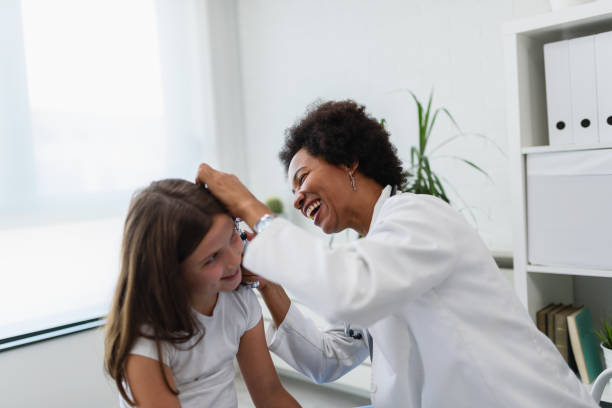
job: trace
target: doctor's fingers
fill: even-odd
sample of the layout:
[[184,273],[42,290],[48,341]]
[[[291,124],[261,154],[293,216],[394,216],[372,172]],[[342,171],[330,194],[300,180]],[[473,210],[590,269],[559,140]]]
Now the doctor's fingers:
[[245,230],[244,233],[245,231],[247,241],[252,241],[257,234],[253,232],[250,232]]
[[232,174],[222,172],[214,169],[206,163],[202,163],[199,167],[196,182],[203,184],[208,187],[212,194],[224,204],[232,215],[243,218],[241,211],[245,204],[256,199],[238,178],[238,177]]
[[266,279],[258,275],[253,273],[241,265],[242,273],[242,282],[246,283],[259,282],[259,287],[258,287],[261,291],[264,287],[267,283]]

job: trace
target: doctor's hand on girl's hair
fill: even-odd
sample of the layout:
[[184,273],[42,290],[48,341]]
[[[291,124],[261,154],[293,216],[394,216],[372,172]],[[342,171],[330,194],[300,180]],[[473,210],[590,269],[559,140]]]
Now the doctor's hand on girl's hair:
[[222,172],[214,169],[204,162],[199,167],[196,180],[197,183],[207,186],[211,193],[224,204],[232,215],[240,218],[246,222],[251,227],[266,213],[270,213],[270,210],[253,195],[235,175]]

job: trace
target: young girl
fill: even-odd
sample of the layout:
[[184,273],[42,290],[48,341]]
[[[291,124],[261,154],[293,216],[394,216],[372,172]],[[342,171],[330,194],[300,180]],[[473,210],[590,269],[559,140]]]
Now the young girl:
[[153,183],[133,197],[125,223],[121,256],[121,270],[106,328],[105,349],[105,368],[115,381],[120,393],[120,407],[136,405],[142,407],[238,407],[233,381],[235,376],[233,361],[236,356],[242,374],[255,405],[259,407],[299,407],[298,403],[284,390],[275,371],[266,345],[259,303],[251,290],[239,286],[241,279],[240,267],[243,243],[227,210],[203,187],[184,180],[161,180]]

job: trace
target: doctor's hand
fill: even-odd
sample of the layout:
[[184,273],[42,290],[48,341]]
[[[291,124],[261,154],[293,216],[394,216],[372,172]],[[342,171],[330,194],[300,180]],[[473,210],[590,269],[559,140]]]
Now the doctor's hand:
[[[259,282],[259,286],[257,288],[261,291],[268,285],[268,281],[264,278],[258,275],[253,273],[248,269],[244,267],[241,262],[242,279],[242,283],[249,284],[255,282]],[[256,235],[256,234],[248,231],[244,231],[247,241],[251,241]]]
[[222,202],[233,216],[240,218],[253,228],[255,223],[264,215],[272,212],[249,191],[244,185],[235,175],[222,172],[214,169],[204,162],[199,166],[196,183],[206,185],[213,195]]
[[266,287],[268,285],[272,285],[267,280],[259,275],[253,273],[243,266],[241,266],[242,274],[242,282],[249,284],[247,283],[259,282],[259,286],[257,288],[258,290],[263,291]]

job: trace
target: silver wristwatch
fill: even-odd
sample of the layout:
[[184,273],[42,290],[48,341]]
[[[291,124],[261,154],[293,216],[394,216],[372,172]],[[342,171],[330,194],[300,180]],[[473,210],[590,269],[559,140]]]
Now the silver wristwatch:
[[273,214],[268,213],[268,214],[263,215],[256,223],[253,228],[255,233],[260,234],[277,216]]

